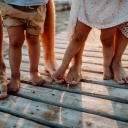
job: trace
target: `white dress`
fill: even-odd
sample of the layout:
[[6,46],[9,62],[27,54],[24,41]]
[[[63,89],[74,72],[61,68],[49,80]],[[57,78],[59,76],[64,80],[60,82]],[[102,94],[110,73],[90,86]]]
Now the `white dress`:
[[[77,20],[78,20],[87,25],[93,28],[103,29],[108,28],[119,25],[119,29],[121,30],[123,34],[128,37],[128,31],[125,27],[125,31],[124,32],[124,27],[128,26],[126,22],[128,22],[128,0],[72,0],[72,4],[69,21],[68,28],[68,38],[70,39],[74,32],[74,29],[76,25]],[[123,26],[119,24],[123,24],[124,22],[124,25]]]

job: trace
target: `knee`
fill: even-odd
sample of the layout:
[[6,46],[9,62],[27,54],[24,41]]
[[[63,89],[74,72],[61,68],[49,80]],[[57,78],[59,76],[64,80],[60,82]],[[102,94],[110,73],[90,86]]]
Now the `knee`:
[[27,43],[29,44],[33,44],[33,45],[37,44],[38,41],[39,43],[39,35],[34,35],[27,33],[26,35]]
[[20,39],[16,37],[12,38],[10,40],[10,46],[13,47],[19,48],[22,47],[22,46],[24,42],[24,38]]
[[79,43],[83,43],[85,40],[85,38],[83,34],[75,34],[72,39],[73,42]]
[[109,46],[113,45],[114,41],[113,43],[114,39],[114,35],[108,35],[102,36],[101,34],[100,39],[102,43],[102,45]]
[[114,41],[114,37],[116,32],[116,27],[112,27],[114,28],[103,29],[101,30],[101,34],[100,39],[103,45],[108,46],[113,45]]

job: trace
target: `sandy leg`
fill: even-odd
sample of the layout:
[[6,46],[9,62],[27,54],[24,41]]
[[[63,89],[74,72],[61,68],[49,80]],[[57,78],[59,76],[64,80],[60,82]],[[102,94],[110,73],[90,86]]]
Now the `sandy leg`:
[[1,12],[0,14],[0,99],[3,99],[7,98],[8,94],[7,96],[7,83],[6,72],[6,68],[3,57],[3,53],[2,49],[3,43],[3,28],[2,21]]
[[7,98],[8,97],[7,92],[7,81],[5,68],[5,64],[2,64],[4,65],[0,66],[1,67],[0,70],[0,93],[1,91],[0,96],[0,100],[3,99]]
[[46,59],[45,62],[45,71],[50,72],[48,73],[52,76],[54,72],[55,74],[55,70],[56,72],[59,67],[57,63],[54,59],[50,61],[51,60]]

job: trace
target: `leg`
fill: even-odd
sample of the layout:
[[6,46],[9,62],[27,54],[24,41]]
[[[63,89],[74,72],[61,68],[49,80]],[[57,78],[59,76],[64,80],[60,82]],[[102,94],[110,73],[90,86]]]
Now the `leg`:
[[48,5],[47,3],[46,19],[44,26],[44,32],[41,36],[44,50],[44,54],[45,66],[45,70],[49,72],[51,76],[52,76],[52,75],[58,68],[58,66],[55,60],[54,47],[54,43],[55,27],[55,13],[54,4],[53,0],[49,0]]
[[103,54],[104,62],[103,66],[104,70],[103,75],[103,79],[106,80],[111,79],[113,76],[111,68],[112,61],[114,53],[114,36],[116,31],[116,27],[112,27],[114,28],[102,29],[101,32],[101,40],[103,47]]
[[60,83],[64,82],[62,80],[65,72],[68,67],[71,60],[80,50],[85,41],[86,40],[91,29],[90,27],[86,25],[79,21],[78,20],[76,27],[75,34],[73,36],[71,41],[68,46],[64,55],[64,59],[63,57],[62,63],[58,70],[54,73],[52,77],[55,81],[56,83]]
[[6,70],[5,72],[6,69],[3,57],[2,48],[3,37],[3,33],[2,18],[0,13],[0,93],[1,91],[0,95],[0,99],[3,99],[7,98],[7,85],[6,74]]
[[121,62],[121,58],[126,47],[128,43],[128,39],[123,35],[119,29],[117,29],[117,31],[115,41],[115,52],[112,65],[112,69],[114,74],[114,80],[119,84],[123,84],[127,83],[128,85],[128,75],[124,69],[123,68]]
[[66,82],[69,84],[75,85],[78,84],[81,78],[81,71],[82,61],[82,57],[84,49],[85,43],[81,46],[81,47],[79,51],[75,56],[72,61],[72,65],[66,77]]
[[40,85],[44,83],[44,81],[40,75],[39,71],[38,73],[38,69],[40,54],[40,48],[39,35],[34,35],[27,33],[26,32],[26,37],[28,45],[28,50],[30,61],[30,74],[31,80],[33,85]]
[[20,84],[20,67],[22,54],[21,49],[24,42],[24,28],[21,24],[20,26],[14,27],[12,27],[8,28],[9,40],[9,58],[11,70],[11,79],[9,83],[8,84],[8,91],[11,92],[17,92],[19,90]]

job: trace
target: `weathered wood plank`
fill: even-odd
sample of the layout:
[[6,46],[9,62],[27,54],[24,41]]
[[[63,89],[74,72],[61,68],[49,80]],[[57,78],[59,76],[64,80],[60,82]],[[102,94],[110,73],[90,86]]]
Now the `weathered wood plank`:
[[[36,123],[32,121],[31,121],[21,118],[14,116],[11,115],[6,113],[0,112],[0,128],[49,128],[49,127]],[[11,97],[14,98],[16,97]]]
[[[89,57],[90,58],[85,58],[88,60],[84,63],[83,61],[82,70],[83,71],[90,72],[103,74],[103,68],[102,63],[103,63],[101,58],[101,62],[98,58],[98,60],[95,59],[95,61],[93,58]],[[25,62],[27,66],[24,66],[26,67],[22,69],[26,70],[24,69],[29,69],[29,64],[28,66],[29,62],[29,57],[25,55],[23,55],[22,58],[22,63],[24,63]],[[44,58],[41,58],[40,61],[39,69],[41,69],[40,72],[42,70],[42,66],[44,66],[45,62],[44,63]],[[128,66],[127,62],[122,63],[124,64],[123,67],[124,67],[126,71],[128,71],[127,64]],[[61,63],[61,59],[56,61],[58,61],[58,65],[59,64]],[[6,56],[6,59],[8,59],[8,56]],[[8,60],[4,60],[7,62],[8,62]]]
[[[103,63],[103,59],[101,58],[93,59],[95,58],[89,57],[83,57],[83,63],[88,63],[102,65]],[[56,56],[57,61],[58,60],[62,60],[63,56],[64,55],[58,54]],[[24,61],[27,60],[29,62],[28,56],[23,55],[22,57],[22,61],[23,59]],[[40,58],[40,61],[44,59],[42,58]],[[5,57],[8,58],[8,56]]]
[[[14,115],[20,116],[24,116],[25,118],[29,118],[29,120],[39,119],[37,120],[44,123],[49,122],[49,126],[50,125],[53,127],[59,128],[66,127],[80,128],[84,127],[89,128],[96,128],[100,127],[107,128],[111,128],[112,125],[114,128],[118,128],[119,125],[122,128],[126,128],[123,126],[128,126],[128,123],[123,122],[119,121],[113,120],[99,116],[82,112],[80,112],[72,110],[54,106],[52,105],[41,103],[22,98],[21,99],[20,97],[16,99],[16,102],[12,102],[12,105],[8,107],[3,107],[5,106],[0,105],[0,110],[5,111]],[[11,96],[9,97],[14,97],[12,96]]]
[[[83,58],[90,57],[94,58],[96,60],[98,58],[104,59],[103,58],[103,56],[102,51],[95,51],[93,48],[91,49],[92,51],[89,50],[89,47],[86,51],[86,48],[83,53]],[[54,48],[55,50],[55,54],[57,55],[61,55],[63,57],[64,54],[66,49],[64,47],[63,49],[63,45],[62,45],[62,49],[54,47],[56,48]],[[128,61],[127,55],[128,55],[128,54],[124,54],[123,53],[122,60],[123,61]],[[22,50],[24,55],[28,55],[28,51],[27,48],[25,48]],[[41,57],[43,57],[43,47],[41,47]],[[55,45],[58,46],[58,44]]]
[[[94,65],[95,64],[89,64],[87,62],[85,67],[83,64],[82,69],[82,71],[91,72],[93,72],[103,74],[103,66],[101,65],[99,65],[99,68]],[[21,69],[24,70],[28,71],[29,69],[29,61],[28,56],[23,56],[21,65]],[[41,71],[45,69],[44,66],[45,63],[43,58],[41,58],[40,61],[39,67],[39,71],[43,72]],[[6,66],[9,67],[9,62],[7,58],[7,60],[5,59]],[[60,66],[61,61],[59,59],[58,63]],[[24,64],[25,65],[27,65],[23,68],[22,68]],[[95,67],[93,70],[91,66]]]
[[[64,107],[69,109],[73,109],[78,111],[91,113],[106,117],[114,119],[128,121],[127,117],[128,115],[128,110],[127,112],[128,104],[125,104],[111,101],[103,99],[92,97],[87,96],[78,94],[61,91],[53,89],[46,88],[40,87],[35,88],[34,86],[25,84],[21,84],[21,87],[18,93],[13,95],[15,95],[20,96],[25,98],[29,98],[33,100],[37,100],[40,102],[42,102],[55,105],[57,106]],[[43,96],[43,100],[42,98]]]
[[[91,57],[96,58],[94,57],[99,58],[103,58],[103,54],[102,51],[90,51],[85,49],[83,53],[83,56],[87,57]],[[65,53],[65,49],[56,48],[55,46],[55,53],[57,54],[58,53],[63,55]],[[122,58],[124,60],[128,60],[127,56],[125,53]],[[42,51],[43,53],[43,50]]]

